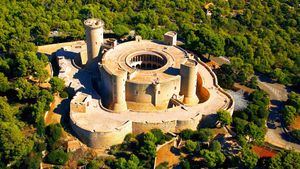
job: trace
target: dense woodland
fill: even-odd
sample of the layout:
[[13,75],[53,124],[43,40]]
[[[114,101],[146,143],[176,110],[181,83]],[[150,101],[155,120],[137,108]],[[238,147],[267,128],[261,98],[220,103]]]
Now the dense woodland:
[[[43,160],[55,164],[64,164],[67,160],[68,156],[58,143],[61,132],[61,125],[55,125],[45,126],[43,117],[53,99],[53,94],[58,92],[63,93],[63,82],[57,78],[50,80],[51,88],[43,88],[39,85],[50,77],[44,69],[49,59],[44,55],[36,55],[37,45],[84,39],[83,20],[92,17],[101,18],[105,23],[105,29],[111,30],[119,37],[126,35],[132,30],[145,39],[162,39],[162,35],[167,31],[173,30],[178,32],[180,40],[184,42],[186,48],[200,56],[204,54],[229,57],[232,61],[231,65],[222,66],[218,75],[222,86],[231,89],[233,82],[240,82],[255,89],[256,80],[253,73],[262,73],[283,84],[299,87],[300,77],[300,11],[299,0],[194,0],[17,0],[0,0],[0,7],[0,146],[0,168],[10,167],[15,168],[37,168],[42,158],[41,152],[45,150],[49,153]],[[241,135],[250,136],[254,142],[260,142],[264,132],[264,121],[268,114],[264,100],[268,98],[258,91],[252,98],[251,103],[246,110],[242,112],[240,116],[234,116],[233,124]],[[281,156],[272,159],[270,168],[275,168],[279,166],[288,166],[295,161],[299,160],[299,155],[291,154],[291,160],[282,165],[287,156],[282,152]],[[198,152],[197,156],[208,154],[207,158],[218,156],[220,160],[224,162],[223,156],[213,151],[219,148],[212,148],[206,152]],[[121,160],[125,169],[130,160],[136,162],[140,153],[135,152],[136,156]],[[146,147],[139,147],[145,151],[151,151],[155,143],[147,141]],[[249,155],[248,161],[253,162],[251,152],[246,149],[243,154]],[[143,165],[153,160],[151,155]],[[257,164],[242,165],[252,168]],[[112,167],[118,164],[111,162]]]

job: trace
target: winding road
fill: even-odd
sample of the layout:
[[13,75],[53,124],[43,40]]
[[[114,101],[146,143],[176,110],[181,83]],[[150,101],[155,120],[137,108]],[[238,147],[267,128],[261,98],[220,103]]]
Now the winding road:
[[271,108],[270,106],[271,111],[269,115],[268,121],[267,123],[268,129],[265,137],[265,141],[277,147],[284,148],[282,149],[294,150],[298,152],[300,152],[300,145],[296,143],[292,142],[292,140],[285,131],[285,128],[283,127],[282,116],[279,111],[283,108],[284,104],[284,103],[287,99],[288,92],[285,86],[281,84],[275,83],[270,83],[272,82],[268,79],[262,76],[257,76],[259,77],[258,84],[259,88],[263,90],[269,94],[271,102]]

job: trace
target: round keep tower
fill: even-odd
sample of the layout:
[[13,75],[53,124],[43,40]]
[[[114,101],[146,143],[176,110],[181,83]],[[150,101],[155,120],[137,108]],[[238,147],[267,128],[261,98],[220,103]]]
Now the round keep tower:
[[199,100],[196,94],[197,80],[198,63],[195,60],[189,59],[188,60],[180,65],[181,84],[180,94],[183,95],[184,95],[183,103],[187,105],[193,105],[198,104]]
[[102,20],[93,18],[94,19],[88,19],[84,21],[86,38],[87,48],[88,62],[90,62],[99,55],[100,50],[101,46],[103,43],[103,35],[104,23]]
[[116,75],[113,75],[112,77],[113,85],[112,90],[113,88],[113,105],[112,110],[114,110],[116,112],[120,112],[125,111],[127,110],[126,95],[125,91],[125,87],[127,76],[127,72],[125,71],[118,71],[120,72]]

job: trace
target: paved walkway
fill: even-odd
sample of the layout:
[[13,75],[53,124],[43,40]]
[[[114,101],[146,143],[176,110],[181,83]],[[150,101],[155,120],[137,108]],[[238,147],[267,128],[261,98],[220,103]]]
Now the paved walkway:
[[300,152],[300,145],[296,143],[291,142],[291,138],[285,133],[283,128],[282,127],[282,116],[279,111],[283,108],[284,104],[284,103],[287,99],[288,92],[285,86],[277,83],[271,83],[268,78],[259,77],[258,85],[261,89],[265,91],[270,95],[271,105],[271,110],[268,121],[268,129],[265,137],[265,141],[275,146],[285,149],[292,149],[296,151]]

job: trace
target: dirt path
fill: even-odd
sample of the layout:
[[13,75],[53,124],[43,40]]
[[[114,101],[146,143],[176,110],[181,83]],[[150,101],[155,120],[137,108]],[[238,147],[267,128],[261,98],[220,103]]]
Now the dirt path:
[[180,151],[177,149],[173,147],[174,142],[169,142],[171,143],[167,144],[159,149],[157,152],[156,166],[164,162],[168,162],[170,168],[171,167],[177,165],[180,161]]
[[58,96],[59,95],[54,95],[54,100],[51,104],[50,106],[50,110],[48,112],[45,116],[45,124],[48,125],[54,123],[60,123],[61,119],[61,114],[57,112],[56,107],[60,104],[63,99]]

